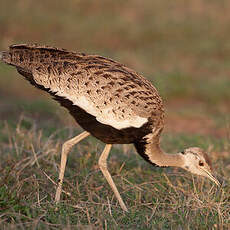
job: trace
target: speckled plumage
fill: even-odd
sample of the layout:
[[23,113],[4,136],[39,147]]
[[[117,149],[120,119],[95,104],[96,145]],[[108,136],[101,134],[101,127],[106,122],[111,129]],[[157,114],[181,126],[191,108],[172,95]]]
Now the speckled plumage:
[[191,173],[207,177],[219,186],[220,184],[212,174],[210,163],[205,153],[202,149],[195,147],[185,149],[185,151],[174,154],[167,154],[161,149],[159,141],[160,135],[164,125],[164,111],[162,101],[156,89],[150,82],[134,71],[121,64],[110,59],[95,55],[88,55],[81,53],[71,52],[61,49],[35,45],[13,45],[8,52],[0,52],[0,60],[17,68],[18,72],[24,76],[30,83],[39,88],[46,91],[54,97],[60,104],[68,109],[70,113],[85,131],[81,134],[65,142],[62,147],[60,171],[59,172],[59,180],[56,192],[55,199],[57,204],[60,199],[66,164],[67,160],[67,156],[73,146],[91,134],[106,144],[98,163],[102,172],[117,198],[122,209],[128,211],[117,189],[107,168],[107,160],[112,144],[124,144],[133,143],[137,151],[145,160],[154,165],[165,167],[171,166],[176,167],[180,167],[191,172]]
[[[81,53],[67,51],[63,49],[34,45],[12,45],[9,52],[4,56],[3,61],[16,67],[19,73],[21,74],[34,85],[45,90],[54,96],[62,105],[68,109],[75,119],[83,128],[102,141],[106,143],[132,143],[137,141],[152,131],[163,127],[164,119],[164,113],[162,101],[155,87],[146,79],[131,69],[113,60],[96,55],[88,55]],[[99,118],[95,119],[95,114],[86,114],[84,108],[78,106],[73,104],[74,98],[86,97],[92,104],[98,117]],[[115,119],[115,121],[124,122],[128,121],[128,127],[118,129],[108,124],[111,119]],[[146,119],[147,123],[141,121],[136,126],[132,126],[132,122],[135,117]]]

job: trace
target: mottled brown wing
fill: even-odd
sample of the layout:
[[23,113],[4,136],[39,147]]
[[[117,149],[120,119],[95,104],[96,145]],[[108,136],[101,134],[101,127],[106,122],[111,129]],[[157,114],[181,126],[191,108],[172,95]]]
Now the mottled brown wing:
[[153,123],[154,127],[159,126],[163,126],[163,120],[164,113],[162,101],[156,89],[149,81],[138,74],[134,71],[121,64],[110,59],[95,55],[87,55],[83,53],[70,52],[63,49],[59,49],[51,47],[35,45],[14,45],[10,47],[10,51],[4,54],[3,61],[16,67],[20,73],[26,77],[30,81],[34,81],[40,88],[43,87],[48,91],[70,100],[75,104],[86,109],[93,115],[97,116],[99,121],[115,122],[115,127],[118,120],[121,123],[116,127],[125,127],[131,124],[135,127],[145,122],[144,118]]

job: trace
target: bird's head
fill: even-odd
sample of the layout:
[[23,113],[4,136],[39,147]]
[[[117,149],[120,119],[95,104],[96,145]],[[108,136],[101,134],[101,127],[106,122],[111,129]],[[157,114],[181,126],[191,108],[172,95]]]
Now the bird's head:
[[196,147],[190,147],[192,148],[188,148],[181,152],[183,155],[184,160],[184,164],[183,168],[188,171],[194,174],[200,175],[208,178],[218,185],[219,187],[220,185],[220,184],[218,180],[212,175],[211,163],[205,151],[200,148]]

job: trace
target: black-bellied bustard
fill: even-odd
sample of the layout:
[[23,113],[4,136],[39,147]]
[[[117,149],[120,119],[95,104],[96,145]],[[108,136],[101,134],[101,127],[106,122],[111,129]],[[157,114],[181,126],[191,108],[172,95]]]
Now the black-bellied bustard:
[[189,148],[179,153],[173,154],[167,154],[161,148],[159,142],[160,135],[164,125],[164,112],[162,100],[154,86],[147,80],[128,67],[110,59],[95,55],[89,55],[46,46],[20,44],[10,46],[9,51],[0,53],[0,59],[7,64],[15,66],[18,72],[22,75],[33,85],[51,94],[62,106],[66,107],[77,122],[85,131],[81,134],[67,141],[63,144],[61,156],[61,162],[58,186],[56,192],[55,201],[59,202],[61,193],[67,156],[72,147],[87,136],[92,135],[106,144],[105,148],[102,153],[99,159],[99,166],[106,179],[111,187],[123,210],[128,211],[117,189],[107,168],[107,159],[110,151],[113,144],[128,144],[133,143],[137,151],[145,160],[154,165],[163,166],[171,166],[180,167],[193,173],[204,176],[210,179],[218,185],[220,183],[213,177],[210,166],[205,153],[202,149],[195,147]]

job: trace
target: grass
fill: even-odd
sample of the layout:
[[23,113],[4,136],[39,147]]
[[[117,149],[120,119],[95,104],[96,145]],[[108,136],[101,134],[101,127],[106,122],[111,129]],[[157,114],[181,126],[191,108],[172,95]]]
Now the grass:
[[[0,134],[2,146],[0,155],[3,163],[0,167],[1,176],[0,185],[0,213],[1,219],[0,228],[5,229],[20,227],[24,229],[45,229],[68,228],[99,229],[103,228],[114,229],[173,229],[177,228],[190,229],[206,229],[210,226],[214,229],[226,229],[229,224],[229,176],[225,168],[229,166],[230,162],[228,158],[214,165],[222,179],[223,186],[220,190],[210,182],[200,178],[194,177],[180,170],[153,168],[141,159],[132,149],[125,156],[119,146],[114,147],[109,162],[110,171],[129,209],[129,213],[125,213],[121,210],[117,201],[98,168],[97,162],[104,145],[100,143],[95,143],[94,138],[89,138],[77,146],[69,156],[62,196],[62,200],[56,212],[54,203],[53,203],[58,173],[58,166],[61,144],[69,135],[68,130],[60,130],[55,133],[50,132],[48,127],[42,130],[35,128],[34,122],[30,123],[22,118],[16,126],[3,123]],[[202,143],[205,148],[213,142],[204,137],[187,137],[183,135],[174,137],[166,136],[163,143],[169,150],[174,151],[173,147],[182,148],[186,145]],[[215,148],[223,149],[224,142],[219,145],[215,144]],[[226,174],[223,178],[223,170]]]
[[62,110],[57,103],[49,100],[45,94],[33,88],[10,67],[0,63],[0,229],[140,229],[230,229],[230,187],[229,183],[230,171],[230,160],[229,155],[230,147],[229,72],[230,48],[228,39],[230,35],[229,28],[230,24],[229,15],[230,5],[228,0],[212,1],[196,0],[187,2],[176,0],[172,2],[161,0],[147,0],[142,2],[138,0],[118,1],[109,0],[101,1],[65,1],[57,3],[53,0],[36,2],[36,7],[32,1],[15,1],[13,5],[8,1],[2,0],[0,11],[0,49],[5,50],[11,43],[36,42],[107,56],[126,64],[141,73],[152,81],[164,99],[166,110],[166,127],[162,137],[162,147],[169,152],[176,152],[190,146],[198,146],[208,150],[217,176],[222,183],[220,190],[209,181],[191,175],[181,170],[154,168],[139,157],[133,147],[114,146],[108,162],[110,171],[130,213],[123,212],[98,167],[97,162],[104,145],[92,137],[87,138],[74,148],[68,159],[61,202],[57,210],[53,203],[58,175],[61,146],[64,141],[81,132],[67,112]]

